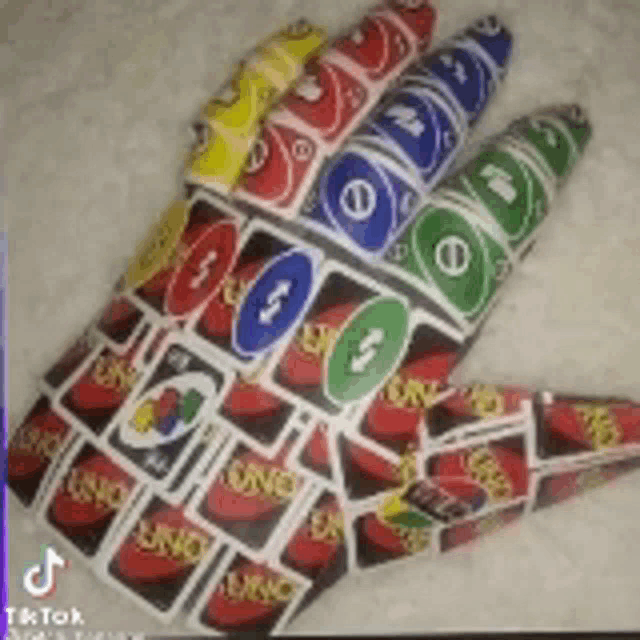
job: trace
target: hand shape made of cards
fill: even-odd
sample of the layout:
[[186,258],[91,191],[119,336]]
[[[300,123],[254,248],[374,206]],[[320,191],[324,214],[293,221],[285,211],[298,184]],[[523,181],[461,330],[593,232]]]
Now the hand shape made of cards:
[[186,194],[175,200],[149,235],[104,309],[81,337],[43,377],[39,397],[9,443],[8,484],[23,506],[33,508],[43,526],[109,583],[163,621],[185,614],[191,628],[212,634],[243,631],[273,633],[346,572],[365,570],[408,555],[442,553],[640,466],[640,404],[618,399],[569,397],[495,385],[450,386],[449,377],[496,300],[501,285],[535,241],[537,230],[590,138],[592,128],[579,106],[552,106],[521,118],[484,143],[475,157],[451,172],[470,132],[507,75],[514,38],[495,16],[482,18],[428,52],[437,16],[429,1],[389,0],[366,14],[356,26],[327,45],[325,31],[301,21],[269,38],[238,67],[226,94],[210,100],[194,128],[197,141],[186,163]]

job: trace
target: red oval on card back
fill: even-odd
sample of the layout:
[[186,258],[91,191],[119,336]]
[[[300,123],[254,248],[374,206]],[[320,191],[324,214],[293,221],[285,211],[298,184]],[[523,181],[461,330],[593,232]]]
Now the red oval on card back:
[[268,392],[258,384],[254,384],[241,380],[237,380],[233,385],[230,392],[224,402],[224,408],[231,416],[239,418],[247,418],[251,417],[258,418],[268,417],[277,413],[281,410],[284,404],[278,396]]
[[[115,510],[103,503],[99,503],[95,501],[79,502],[74,499],[63,484],[57,491],[53,505],[53,516],[56,522],[65,528],[82,529],[89,529],[99,526],[112,516]],[[105,456],[101,454],[96,454],[76,467],[80,471],[95,473],[98,479],[103,478],[113,483],[119,483],[125,485],[129,491],[133,488],[135,481],[125,472]]]
[[[35,451],[25,451],[10,444],[8,450],[8,475],[13,478],[25,478],[36,474],[48,466],[49,458]],[[69,427],[60,417],[50,409],[31,418],[28,425],[24,425],[21,430],[25,428],[39,437],[50,435],[57,436],[61,441],[67,432]]]
[[[367,430],[372,437],[379,440],[389,440],[414,441],[418,435],[418,427],[427,407],[419,406],[412,406],[408,401],[406,406],[396,406],[386,398],[384,387],[376,396],[367,415]],[[446,383],[456,358],[455,354],[442,353],[440,354],[429,354],[399,370],[398,374],[405,383],[408,379],[426,385],[436,383],[440,385]]]
[[[179,561],[166,554],[161,555],[142,548],[136,543],[135,534],[126,539],[118,554],[117,561],[120,573],[131,581],[140,584],[171,582],[180,578],[191,570],[193,565]],[[149,522],[154,525],[165,525],[176,531],[185,531],[205,535],[202,530],[198,529],[184,516],[183,509],[178,507],[168,507],[148,518]]]
[[[258,600],[253,601],[245,600],[237,600],[227,596],[222,583],[214,592],[208,602],[206,610],[206,617],[209,624],[214,627],[231,628],[244,626],[252,624],[256,625],[279,609],[284,606],[279,602],[265,603]],[[266,579],[273,578],[277,579],[277,575],[263,567],[256,565],[248,565],[238,572],[243,576],[258,577]]]

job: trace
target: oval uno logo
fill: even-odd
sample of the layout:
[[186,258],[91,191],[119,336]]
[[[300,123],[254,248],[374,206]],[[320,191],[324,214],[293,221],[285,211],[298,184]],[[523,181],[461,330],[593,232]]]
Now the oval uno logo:
[[292,249],[277,257],[268,264],[244,298],[237,312],[232,331],[232,343],[234,350],[244,357],[251,357],[263,353],[275,345],[279,341],[304,313],[309,302],[313,283],[314,269],[311,256],[299,249]]
[[169,379],[149,388],[125,416],[124,424],[119,433],[122,442],[133,449],[145,449],[165,445],[182,437],[197,426],[209,399],[217,392],[214,382],[205,375],[195,372],[190,372]]
[[335,346],[325,365],[325,394],[335,403],[341,405],[356,401],[371,392],[397,365],[403,353],[408,333],[408,310],[403,302],[393,297],[377,298],[360,308],[348,323],[336,341]]

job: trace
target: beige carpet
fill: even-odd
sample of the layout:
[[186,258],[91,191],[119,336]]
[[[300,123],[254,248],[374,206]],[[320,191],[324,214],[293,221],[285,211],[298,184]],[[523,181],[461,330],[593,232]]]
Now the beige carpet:
[[[251,45],[290,19],[306,16],[335,30],[356,16],[367,0],[32,0],[7,0],[0,9],[2,110],[6,148],[6,209],[10,239],[10,413],[17,420],[33,398],[36,379],[102,303],[141,236],[177,190],[179,166],[188,143],[187,124],[203,101],[224,81],[229,67]],[[495,12],[511,25],[520,42],[511,74],[477,136],[501,127],[518,115],[548,103],[579,100],[590,110],[596,132],[592,144],[550,217],[535,250],[506,287],[502,301],[456,379],[514,382],[559,390],[628,395],[640,400],[640,341],[634,331],[640,323],[640,226],[637,221],[640,192],[640,3],[633,0],[441,0],[441,37],[487,12]],[[639,474],[634,474],[569,505],[543,511],[520,526],[463,551],[433,561],[417,560],[389,567],[374,577],[345,578],[291,625],[291,631],[335,633],[510,629],[640,629]],[[123,597],[107,589],[79,564],[60,581],[53,606],[80,608],[88,629],[159,630],[160,626]],[[43,536],[37,534],[27,514],[10,504],[10,604],[31,605],[17,585],[24,564],[36,562]]]

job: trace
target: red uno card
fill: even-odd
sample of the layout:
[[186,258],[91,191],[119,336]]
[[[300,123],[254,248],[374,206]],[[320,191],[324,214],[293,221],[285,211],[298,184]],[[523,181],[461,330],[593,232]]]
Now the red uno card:
[[435,6],[428,0],[390,0],[387,3],[389,12],[395,17],[414,35],[417,40],[417,47],[418,51],[422,51],[428,48],[431,44],[434,33],[436,32],[438,19],[438,12]]
[[568,461],[589,458],[602,454],[615,455],[625,452],[640,451],[640,405],[624,400],[601,398],[554,395],[550,393],[542,393],[537,404],[538,425],[537,444],[537,454],[540,462]]
[[277,391],[266,387],[258,380],[237,375],[218,410],[216,420],[254,449],[268,456],[275,455],[282,446],[288,436],[297,413],[293,404],[281,397]]
[[157,496],[147,493],[122,525],[100,564],[101,577],[116,590],[135,600],[143,609],[164,622],[168,622],[178,613],[198,579],[221,546],[215,536],[193,523],[185,516],[184,507],[170,505]]
[[123,353],[116,352],[106,346],[99,345],[65,385],[54,403],[55,410],[74,425],[85,431],[88,436],[94,439],[102,436],[116,414],[123,406],[132,390],[144,373],[143,355],[149,342],[155,334],[150,325],[146,325],[137,337],[133,345]]
[[306,67],[305,74],[297,85],[284,99],[281,106],[312,130],[316,136],[334,148],[351,132],[373,105],[368,87],[347,69],[343,67],[328,54]]
[[440,549],[442,553],[472,542],[480,538],[495,532],[507,526],[520,519],[525,513],[526,503],[521,503],[474,520],[461,522],[450,527],[443,529],[440,533]]
[[467,387],[452,389],[450,393],[432,406],[427,413],[427,430],[429,438],[435,442],[448,442],[458,438],[472,436],[506,427],[522,425],[527,420],[532,421],[533,394],[524,388],[500,385],[477,384]]
[[45,497],[39,514],[46,527],[52,530],[70,547],[87,559],[96,559],[103,550],[106,543],[118,528],[140,494],[142,486],[134,476],[128,473],[106,454],[84,440],[78,440],[63,466],[59,469]]
[[302,434],[289,456],[291,466],[311,478],[313,483],[332,489],[340,487],[340,471],[337,465],[338,457],[336,442],[336,434],[334,428],[324,421],[310,417],[305,426],[300,428]]
[[298,130],[284,119],[281,123],[273,116],[265,124],[260,136],[253,145],[239,188],[235,192],[237,196],[248,201],[271,210],[277,214],[284,215],[292,209],[293,203],[298,201],[306,192],[319,165],[321,155],[318,143],[310,136]]
[[297,612],[305,608],[323,591],[337,582],[347,572],[347,551],[344,530],[344,513],[342,504],[337,495],[325,490],[313,492],[310,500],[290,527],[291,532],[286,541],[280,556],[280,561],[283,565],[313,581],[313,585],[305,595]]
[[60,462],[69,444],[75,435],[69,424],[52,409],[48,398],[41,396],[35,403],[20,425],[14,432],[9,441],[7,456],[7,484],[13,493],[25,507],[30,507],[38,502],[38,496],[42,494],[50,479],[52,473]]
[[389,514],[397,515],[395,511],[389,509],[395,498],[395,493],[382,498],[378,498],[373,504],[364,504],[358,507],[349,514],[347,529],[347,539],[351,534],[353,541],[349,565],[352,571],[370,570],[385,563],[417,555],[432,555],[437,552],[434,520],[425,517],[402,520],[398,517],[392,518]]
[[92,353],[101,343],[96,334],[92,330],[87,330],[67,348],[64,354],[47,371],[43,377],[40,385],[45,393],[53,398],[64,387],[66,383],[91,355]]
[[99,339],[105,343],[112,351],[120,353],[128,350],[134,343],[146,324],[144,314],[133,301],[122,295],[116,294],[111,298],[106,306],[102,311],[93,330],[98,334]]
[[[488,438],[478,438],[444,448],[426,459],[426,479],[430,485],[429,496],[422,507],[430,516],[448,525],[459,518],[484,513],[528,497],[530,493],[530,473],[528,463],[529,458],[530,434],[524,430],[518,435],[498,435]],[[410,495],[406,499],[411,502]],[[456,505],[453,509],[448,505]]]
[[601,458],[578,462],[569,465],[563,464],[553,467],[549,467],[536,473],[537,479],[533,511],[560,503],[582,494],[591,489],[607,484],[622,475],[640,468],[640,456],[636,456],[622,459],[605,461]]
[[369,80],[376,83],[384,83],[385,87],[409,62],[413,53],[412,42],[404,30],[392,19],[382,13],[367,15],[350,33],[339,39],[332,47],[345,56],[363,70]]
[[248,634],[252,636],[276,634],[281,631],[300,604],[309,586],[308,581],[275,562],[271,563],[231,549],[212,573],[211,578],[195,604],[190,617],[190,626],[200,633],[225,635]]
[[414,478],[417,472],[417,459],[413,448],[409,446],[403,455],[398,455],[382,447],[377,446],[375,442],[367,442],[354,435],[339,434],[337,438],[337,445],[342,484],[346,498],[350,501],[362,501],[367,498],[399,488]]
[[170,324],[184,321],[216,293],[234,262],[239,234],[245,218],[224,202],[202,190],[197,190],[188,204],[187,224],[170,260],[155,275],[128,294],[135,303],[160,321]]
[[214,527],[246,549],[264,552],[267,547],[276,544],[282,529],[309,483],[288,468],[287,457],[297,433],[294,433],[275,458],[265,458],[232,438],[189,503],[189,513],[205,526]]

